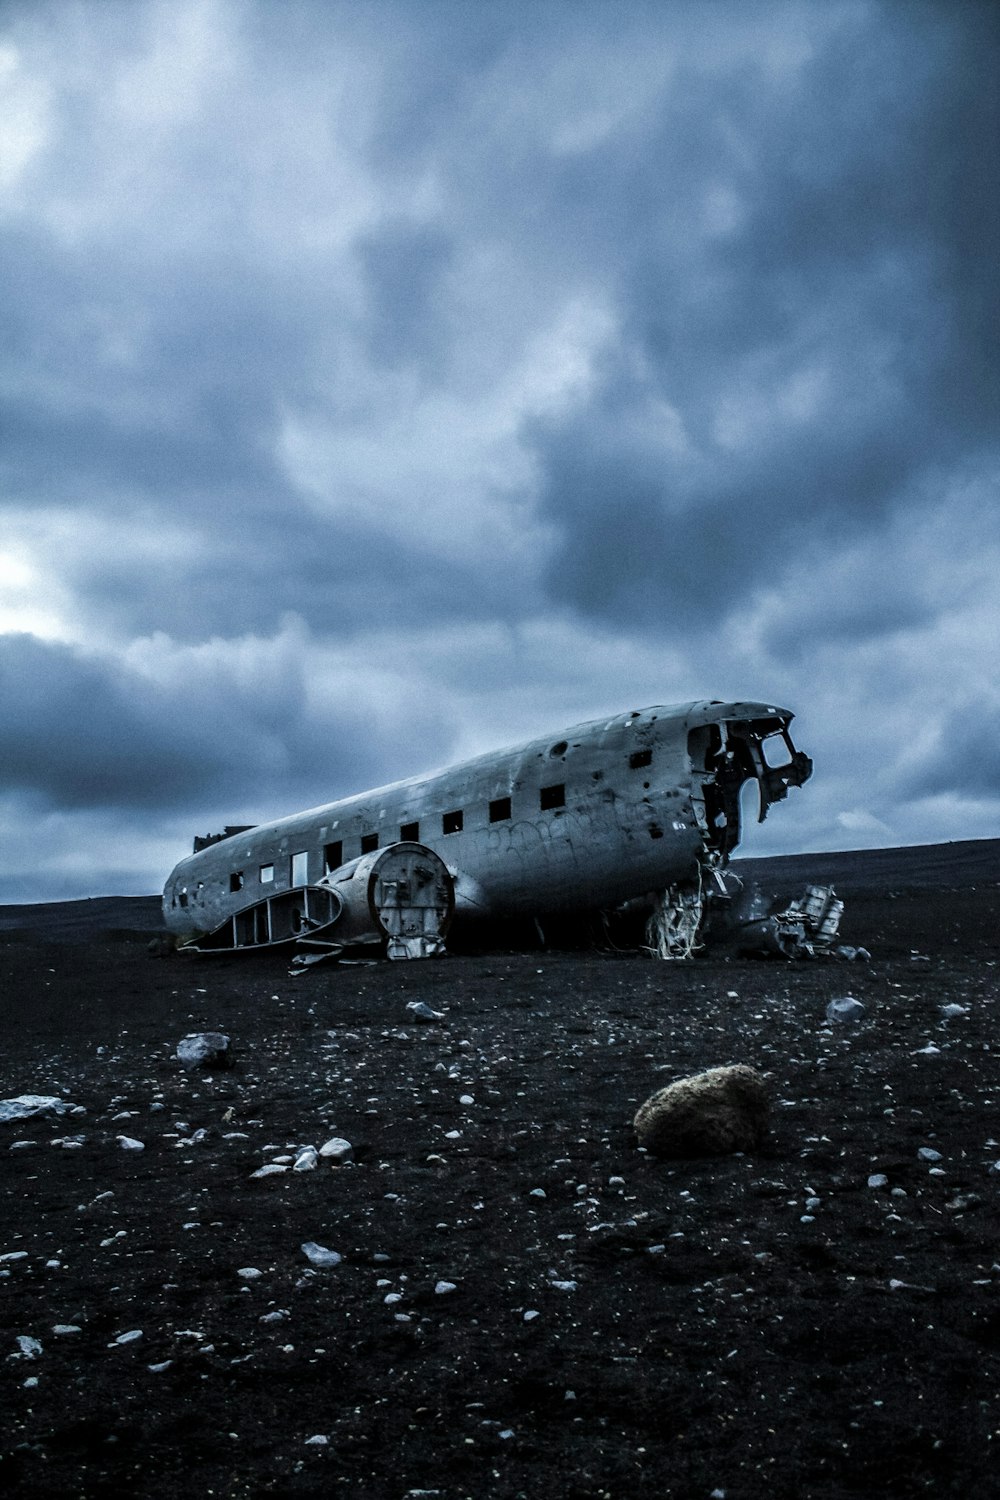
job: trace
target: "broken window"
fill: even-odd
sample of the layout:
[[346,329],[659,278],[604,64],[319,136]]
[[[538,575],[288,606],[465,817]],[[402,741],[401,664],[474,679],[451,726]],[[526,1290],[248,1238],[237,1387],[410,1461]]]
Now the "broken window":
[[462,831],[463,827],[463,812],[460,810],[455,810],[444,814],[442,818],[442,830],[443,834],[452,834]]
[[324,869],[326,874],[334,873],[343,863],[343,842],[338,840],[324,845]]
[[492,800],[489,804],[489,822],[494,823],[509,820],[512,815],[511,797],[507,796]]
[[235,871],[230,873],[229,882],[229,887],[231,892],[237,892],[243,889],[244,881],[244,871]]
[[274,867],[272,863],[267,864],[262,864],[259,869],[259,880],[261,884],[274,882]]
[[541,788],[540,795],[540,807],[542,811],[560,808],[565,805],[565,784],[558,784]]
[[761,741],[761,750],[765,763],[769,769],[781,768],[790,764],[792,760],[792,754],[784,737],[780,734],[773,734]]
[[362,834],[360,844],[362,854],[366,854],[377,850],[379,846],[379,836],[377,832]]
[[652,749],[648,747],[633,752],[629,758],[629,766],[633,769],[637,769],[649,766],[652,760]]
[[410,822],[400,826],[399,835],[401,841],[412,842],[419,842],[419,822]]
[[306,885],[308,881],[308,851],[300,851],[292,854],[290,868],[290,882],[293,887]]

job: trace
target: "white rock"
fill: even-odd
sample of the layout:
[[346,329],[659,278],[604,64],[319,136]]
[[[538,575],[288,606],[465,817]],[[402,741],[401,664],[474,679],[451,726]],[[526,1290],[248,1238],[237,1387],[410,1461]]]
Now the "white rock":
[[867,1180],[867,1186],[874,1189],[881,1188],[888,1186],[888,1179],[885,1174],[877,1173],[869,1176]]
[[129,1151],[140,1152],[145,1150],[145,1144],[137,1139],[128,1137],[120,1134],[117,1138],[119,1145],[124,1149]]
[[454,1292],[458,1289],[455,1283],[445,1280],[439,1280],[436,1284],[434,1290],[437,1295],[446,1295]]
[[389,1292],[384,1298],[384,1305],[394,1305],[403,1300],[402,1294],[394,1292]]
[[459,1103],[464,1106],[469,1106],[474,1105],[475,1101],[474,1097],[468,1094],[464,1094],[459,1098]]
[[85,1112],[82,1106],[78,1106],[56,1096],[43,1096],[31,1094],[24,1094],[0,1102],[0,1123],[50,1114],[62,1115],[69,1113],[79,1114]]
[[578,1283],[574,1280],[554,1280],[549,1283],[554,1289],[566,1292],[576,1292]]
[[43,1352],[43,1347],[39,1341],[29,1336],[22,1335],[17,1337],[17,1343],[23,1356],[28,1359],[34,1359]]
[[263,1274],[261,1270],[255,1267],[244,1267],[237,1270],[236,1274],[243,1280],[254,1280],[260,1278]]
[[299,1172],[309,1171],[315,1169],[318,1159],[318,1153],[314,1147],[308,1146],[299,1153],[294,1162],[293,1170]]
[[28,1258],[28,1252],[22,1251],[17,1251],[13,1252],[8,1252],[0,1255],[0,1263],[7,1263]]
[[335,1165],[351,1160],[353,1156],[353,1148],[350,1142],[343,1138],[333,1137],[322,1145],[319,1149],[319,1156]]
[[323,1268],[329,1268],[339,1265],[342,1260],[341,1254],[326,1248],[314,1242],[303,1242],[300,1247],[303,1253],[313,1265]]
[[288,1168],[285,1164],[271,1163],[261,1167],[251,1175],[251,1179],[258,1179],[287,1172]]
[[524,1311],[523,1321],[528,1322],[537,1319],[540,1315],[538,1310],[531,1309]]
[[134,1329],[125,1332],[113,1340],[108,1346],[109,1348],[126,1345],[137,1341],[143,1337],[143,1331],[139,1329]]
[[932,1148],[926,1147],[921,1147],[918,1151],[918,1156],[921,1160],[929,1162],[937,1162],[943,1159],[942,1153]]
[[320,1434],[316,1434],[304,1440],[306,1445],[326,1446],[329,1442],[328,1435]]
[[82,1331],[80,1325],[55,1324],[52,1329],[53,1334],[60,1336],[76,1334]]

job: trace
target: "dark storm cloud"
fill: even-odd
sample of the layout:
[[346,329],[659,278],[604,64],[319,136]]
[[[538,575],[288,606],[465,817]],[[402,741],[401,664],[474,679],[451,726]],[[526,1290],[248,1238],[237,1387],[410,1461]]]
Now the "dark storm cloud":
[[[805,67],[794,93],[771,92],[749,67],[713,86],[715,105],[706,126],[704,86],[670,101],[645,153],[600,162],[625,229],[615,253],[628,307],[625,355],[609,369],[591,407],[535,431],[543,473],[543,504],[564,535],[548,575],[552,595],[598,617],[706,622],[731,608],[809,542],[876,537],[887,516],[916,502],[921,477],[996,444],[998,425],[998,195],[987,141],[1000,138],[998,24],[986,9],[917,9],[871,10]],[[731,181],[743,218],[718,238],[699,232],[694,197],[713,173]],[[790,410],[782,385],[813,362],[827,373],[813,409]],[[633,419],[661,400],[680,417],[688,442],[682,451],[665,454],[655,418]],[[563,191],[587,222],[595,195],[573,168]],[[731,445],[718,430],[720,395],[748,428]]]
[[[4,768],[4,790],[34,793],[43,805],[62,810],[105,808],[164,811],[210,805],[290,812],[301,802],[321,802],[400,772],[398,729],[381,727],[365,702],[340,699],[309,707],[304,663],[296,664],[295,642],[277,663],[258,665],[248,672],[237,659],[215,665],[191,658],[183,673],[165,681],[108,658],[23,635],[0,637],[0,695],[5,706],[0,728],[0,761]],[[430,714],[410,720],[425,744],[439,733]]]

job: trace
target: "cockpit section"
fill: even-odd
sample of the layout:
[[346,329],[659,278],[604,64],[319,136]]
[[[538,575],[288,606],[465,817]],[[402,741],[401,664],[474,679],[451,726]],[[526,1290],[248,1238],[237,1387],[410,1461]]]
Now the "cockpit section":
[[751,779],[759,786],[759,822],[763,822],[771,805],[785,798],[791,786],[801,786],[812,774],[812,760],[794,747],[788,728],[792,715],[775,711],[769,715],[747,719],[722,718],[692,727],[688,734],[688,753],[696,782],[693,792],[694,808],[715,861],[725,863],[741,839],[740,793]]

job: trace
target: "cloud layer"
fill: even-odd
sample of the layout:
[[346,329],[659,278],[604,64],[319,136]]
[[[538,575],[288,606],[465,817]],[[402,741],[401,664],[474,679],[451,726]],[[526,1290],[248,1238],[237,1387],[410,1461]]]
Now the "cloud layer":
[[78,5],[8,4],[0,22],[0,226],[5,267],[0,458],[0,811],[6,830],[0,900],[156,888],[197,829],[277,814],[611,709],[704,696],[772,697],[795,708],[818,775],[754,840],[756,851],[1000,835],[997,445],[1000,201],[990,143],[1000,137],[1000,22],[989,4],[499,5],[189,1]]

